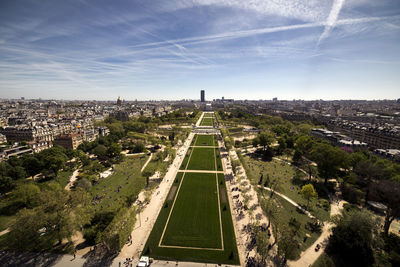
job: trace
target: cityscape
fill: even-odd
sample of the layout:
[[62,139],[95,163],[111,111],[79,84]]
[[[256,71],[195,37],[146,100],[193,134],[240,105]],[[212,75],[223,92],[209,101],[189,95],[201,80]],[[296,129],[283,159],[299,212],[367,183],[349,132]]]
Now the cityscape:
[[6,1],[0,3],[0,266],[92,267],[99,266],[177,267],[224,266],[267,267],[284,266],[295,267],[400,266],[400,16],[400,5],[395,1],[350,0],[304,1],[218,1],[97,1]]

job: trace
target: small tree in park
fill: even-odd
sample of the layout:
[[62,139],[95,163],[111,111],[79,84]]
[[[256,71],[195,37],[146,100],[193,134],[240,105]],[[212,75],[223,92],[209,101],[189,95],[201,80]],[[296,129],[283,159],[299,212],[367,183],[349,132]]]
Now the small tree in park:
[[307,207],[306,207],[308,210],[309,202],[314,198],[318,198],[318,195],[314,188],[312,184],[307,184],[302,187],[301,192],[300,192],[304,199],[305,198],[307,201]]

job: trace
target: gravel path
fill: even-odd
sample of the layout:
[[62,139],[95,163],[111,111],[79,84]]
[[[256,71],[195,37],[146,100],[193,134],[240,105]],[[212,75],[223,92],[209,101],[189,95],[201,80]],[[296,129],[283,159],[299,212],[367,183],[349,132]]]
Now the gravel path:
[[69,191],[77,179],[77,178],[79,174],[79,170],[78,169],[74,171],[69,180],[69,183],[65,186],[65,190],[68,190]]
[[153,155],[151,152],[150,156],[143,166],[141,170],[142,173],[146,167],[151,160]]

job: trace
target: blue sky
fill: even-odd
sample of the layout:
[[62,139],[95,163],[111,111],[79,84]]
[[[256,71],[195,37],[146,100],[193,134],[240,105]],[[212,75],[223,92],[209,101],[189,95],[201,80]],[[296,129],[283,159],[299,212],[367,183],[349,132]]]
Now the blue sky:
[[206,89],[206,98],[269,99],[276,97],[283,99],[392,99],[400,98],[400,0],[242,0],[128,1],[111,1],[1,0],[0,5],[0,98],[12,98],[93,99],[102,100],[115,99],[119,96],[128,100],[199,98],[199,90]]

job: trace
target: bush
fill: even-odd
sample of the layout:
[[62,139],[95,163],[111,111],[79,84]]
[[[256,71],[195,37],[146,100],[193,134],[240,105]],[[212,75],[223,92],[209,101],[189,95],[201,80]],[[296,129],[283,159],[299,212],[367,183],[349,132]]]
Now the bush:
[[364,198],[364,194],[361,190],[351,186],[347,184],[342,184],[341,188],[343,199],[351,203],[356,204],[360,204],[362,199]]

